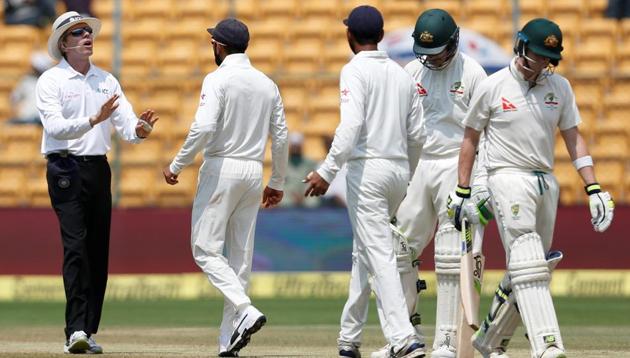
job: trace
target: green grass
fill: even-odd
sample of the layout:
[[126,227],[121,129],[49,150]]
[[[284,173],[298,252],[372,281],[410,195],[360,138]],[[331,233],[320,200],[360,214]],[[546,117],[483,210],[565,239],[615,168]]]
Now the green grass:
[[[105,302],[102,325],[122,326],[191,327],[214,325],[219,322],[222,312],[223,300],[210,300],[176,301],[117,301]],[[630,326],[630,301],[626,298],[571,298],[562,297],[554,299],[556,310],[561,325],[608,326]],[[345,299],[273,299],[255,300],[254,304],[264,312],[275,325],[334,325],[338,323]],[[63,325],[64,303],[60,302],[0,302],[0,327],[25,326],[56,326]],[[435,297],[421,297],[420,310],[425,325],[435,323]],[[368,323],[378,324],[374,302],[372,300]],[[481,304],[481,310],[485,315],[491,299],[484,297]]]

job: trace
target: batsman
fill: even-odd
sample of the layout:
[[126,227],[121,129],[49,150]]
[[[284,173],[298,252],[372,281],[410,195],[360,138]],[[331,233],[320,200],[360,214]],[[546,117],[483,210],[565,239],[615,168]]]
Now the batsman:
[[[552,266],[560,259],[556,254],[550,254],[560,187],[552,173],[554,156],[555,130],[559,129],[574,165],[585,184],[585,189],[590,201],[591,221],[595,231],[604,232],[613,220],[614,203],[607,192],[602,191],[595,177],[592,158],[578,129],[581,120],[570,84],[564,77],[553,73],[562,58],[562,33],[558,25],[548,19],[538,18],[528,22],[518,34],[514,49],[515,55],[509,66],[495,73],[482,82],[474,95],[464,122],[466,127],[459,157],[458,186],[448,205],[454,214],[454,222],[460,222],[463,217],[473,224],[479,217],[478,208],[470,198],[471,173],[481,132],[485,131],[486,145],[486,166],[493,207],[507,260],[507,274],[500,287],[504,289],[493,304],[489,317],[475,336],[474,345],[486,357],[507,357],[504,344],[497,337],[513,330],[518,321],[514,304],[518,305],[521,318],[526,328],[533,358],[560,358],[566,355],[549,287]],[[511,315],[506,310],[505,302],[512,302]],[[506,322],[511,327],[496,327],[499,321]],[[512,318],[505,319],[506,314]]]
[[[473,95],[486,77],[485,71],[475,60],[459,51],[459,28],[450,14],[442,9],[429,9],[422,13],[417,20],[413,34],[414,42],[413,51],[417,58],[404,68],[413,77],[425,111],[422,133],[422,146],[419,162],[408,188],[407,193],[397,212],[393,230],[403,242],[407,242],[411,253],[409,258],[399,257],[399,270],[410,312],[415,314],[417,295],[416,289],[417,269],[410,265],[430,242],[437,226],[434,243],[435,247],[435,270],[437,278],[437,306],[435,336],[431,357],[456,358],[458,315],[460,303],[460,278],[461,238],[447,214],[445,201],[450,190],[455,186],[458,156],[464,131],[463,121]],[[484,174],[476,172],[474,196],[480,204],[487,201]]]

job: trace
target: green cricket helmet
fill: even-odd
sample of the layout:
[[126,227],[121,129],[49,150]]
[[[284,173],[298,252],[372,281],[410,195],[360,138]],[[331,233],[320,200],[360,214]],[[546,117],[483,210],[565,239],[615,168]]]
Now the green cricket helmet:
[[[456,53],[459,40],[459,28],[450,14],[444,10],[440,9],[430,9],[423,12],[417,20],[414,31],[412,35],[414,42],[413,51],[417,58],[427,67],[434,70],[441,69],[447,66]],[[432,65],[430,61],[426,61],[428,56],[436,55],[441,53],[447,50],[447,58],[443,63],[438,66]]]
[[519,56],[525,56],[527,48],[539,56],[548,57],[552,65],[557,66],[562,58],[561,53],[563,49],[562,42],[562,32],[557,24],[547,19],[541,18],[536,18],[526,23],[522,30],[517,33],[517,37],[514,49],[515,54]]

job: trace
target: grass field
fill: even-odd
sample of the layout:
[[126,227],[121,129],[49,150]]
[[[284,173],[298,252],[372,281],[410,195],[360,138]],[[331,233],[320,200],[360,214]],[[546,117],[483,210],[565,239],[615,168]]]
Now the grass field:
[[[222,304],[219,300],[200,301],[115,301],[106,303],[100,332],[96,337],[104,347],[107,357],[208,357],[216,355],[216,339]],[[241,357],[335,357],[339,317],[344,299],[312,300],[288,299],[258,300],[255,304],[268,316],[268,324],[241,353]],[[623,298],[557,298],[555,301],[565,343],[570,357],[630,357],[630,300]],[[62,355],[64,303],[18,302],[1,302],[0,307],[0,357],[47,357]],[[384,343],[372,303],[368,324],[364,332],[362,352],[366,356]],[[435,298],[427,297],[421,304],[425,335],[430,346],[432,340],[435,309]],[[520,328],[510,346],[510,358],[529,358],[527,343]],[[489,299],[485,299],[481,307],[488,307]]]

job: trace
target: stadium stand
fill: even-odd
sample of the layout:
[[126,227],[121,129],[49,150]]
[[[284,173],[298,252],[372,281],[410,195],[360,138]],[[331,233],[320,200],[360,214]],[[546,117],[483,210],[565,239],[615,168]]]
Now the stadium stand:
[[[127,95],[137,111],[147,107],[155,109],[161,118],[152,138],[141,147],[118,143],[110,154],[116,172],[114,186],[118,193],[118,205],[126,207],[149,206],[189,206],[192,201],[200,158],[180,178],[180,185],[174,187],[163,184],[160,172],[182,144],[197,107],[201,82],[205,74],[216,69],[206,29],[230,13],[248,22],[251,34],[249,55],[254,65],[275,79],[282,91],[289,129],[305,133],[305,154],[321,161],[326,153],[321,136],[332,134],[338,122],[338,73],[351,55],[341,21],[354,6],[367,3],[376,6],[384,13],[387,30],[412,26],[418,14],[424,9],[438,7],[451,12],[462,27],[477,31],[496,41],[508,51],[513,47],[511,22],[512,0],[290,0],[122,0],[121,31],[122,50],[115,54],[115,0],[93,1],[93,10],[103,23],[93,58],[95,64],[111,71],[116,55],[121,61],[119,77]],[[559,23],[564,33],[564,59],[557,71],[568,77],[573,86],[583,122],[580,128],[591,147],[597,166],[597,173],[603,185],[611,191],[618,202],[630,203],[630,161],[627,153],[630,148],[630,105],[626,97],[630,90],[630,19],[616,20],[603,17],[607,0],[520,0],[521,25],[533,17],[548,16]],[[21,75],[28,71],[30,52],[44,48],[50,30],[0,24],[0,181],[0,206],[48,206],[44,159],[38,154],[42,128],[10,126],[2,122],[11,116],[9,95]],[[568,205],[585,203],[581,181],[575,173],[563,143],[558,135],[555,172],[561,187],[561,203]],[[268,152],[265,159],[265,176],[270,175]],[[60,4],[58,12],[66,11]]]

